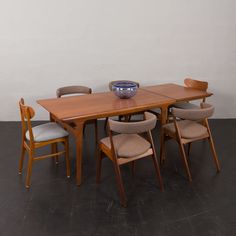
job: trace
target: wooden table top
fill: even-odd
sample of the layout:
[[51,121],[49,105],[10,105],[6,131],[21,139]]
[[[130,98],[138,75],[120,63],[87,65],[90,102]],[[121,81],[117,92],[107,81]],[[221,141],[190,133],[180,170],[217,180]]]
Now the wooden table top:
[[82,119],[87,120],[97,118],[102,118],[110,116],[121,115],[142,111],[163,106],[168,106],[176,101],[175,100],[166,96],[163,96],[159,94],[152,93],[143,89],[138,89],[137,94],[133,97],[129,99],[121,99],[115,96],[113,92],[93,93],[93,94],[78,96],[72,96],[60,98],[56,98],[39,100],[37,102],[42,106],[49,112],[56,116],[59,120],[68,121],[76,119]]
[[207,92],[190,88],[179,85],[172,83],[166,83],[168,84],[163,84],[151,86],[142,87],[142,89],[161,95],[166,96],[170,98],[175,99],[177,102],[182,101],[187,101],[200,99],[204,97],[208,97],[212,95],[212,93]]

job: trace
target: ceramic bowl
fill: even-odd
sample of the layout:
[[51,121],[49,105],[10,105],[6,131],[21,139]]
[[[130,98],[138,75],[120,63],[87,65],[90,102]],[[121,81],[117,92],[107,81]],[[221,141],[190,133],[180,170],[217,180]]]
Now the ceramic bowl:
[[138,87],[137,83],[130,81],[117,81],[112,84],[112,90],[116,96],[117,96],[122,99],[127,99],[132,97],[136,94]]

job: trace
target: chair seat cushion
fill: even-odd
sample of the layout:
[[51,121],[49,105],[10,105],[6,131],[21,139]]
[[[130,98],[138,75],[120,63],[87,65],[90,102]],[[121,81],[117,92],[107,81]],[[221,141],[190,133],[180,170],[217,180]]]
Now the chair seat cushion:
[[[130,157],[134,157],[142,154],[148,151],[148,150],[151,146],[149,142],[145,139],[140,136],[141,135],[133,134],[119,134],[113,136],[113,140],[114,146],[118,156],[121,157],[125,157],[129,158]],[[105,145],[110,149],[111,148],[110,139],[111,138],[107,137],[100,140]]]
[[197,105],[189,102],[178,102],[176,103],[175,103],[171,106],[174,107],[184,109],[200,109],[200,106]]
[[[57,124],[58,123],[52,122],[50,122],[48,123],[36,126],[32,128],[34,139],[34,141],[39,142],[47,141],[50,140],[65,137],[69,135],[67,131],[66,131]],[[29,141],[30,138],[29,135],[29,131],[26,132],[26,137]]]
[[[200,137],[206,135],[208,132],[206,127],[196,122],[188,120],[180,120],[182,121],[177,121],[178,126],[180,130],[181,138],[190,139],[192,139]],[[176,132],[174,123],[170,123],[163,126],[166,133],[170,135],[171,136],[175,135],[175,131]]]

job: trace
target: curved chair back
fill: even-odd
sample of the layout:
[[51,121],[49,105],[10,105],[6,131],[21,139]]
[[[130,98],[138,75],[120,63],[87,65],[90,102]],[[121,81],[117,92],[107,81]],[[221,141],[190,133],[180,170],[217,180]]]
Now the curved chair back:
[[186,78],[184,81],[185,85],[188,87],[204,91],[207,91],[208,87],[208,82],[204,81],[195,80],[190,78]]
[[118,133],[129,134],[134,134],[146,132],[155,128],[157,119],[155,115],[149,112],[145,112],[144,115],[145,119],[144,121],[134,122],[122,122],[113,120],[109,118],[109,124],[110,130]]
[[24,140],[25,138],[25,134],[27,131],[28,129],[29,133],[30,141],[31,142],[33,143],[34,139],[33,134],[31,123],[31,119],[34,117],[35,113],[33,108],[25,105],[24,100],[22,97],[19,102],[20,111],[22,127],[22,133]]
[[212,116],[214,112],[214,106],[211,105],[206,103],[201,103],[201,109],[186,109],[172,108],[172,114],[176,117],[183,119],[196,121],[197,120],[201,120]]
[[59,98],[64,95],[75,94],[90,94],[92,93],[92,89],[88,87],[84,86],[65,86],[67,87],[62,87],[57,89],[56,93],[58,98]]
[[[112,91],[112,85],[117,82],[127,81],[128,80],[117,80],[109,82],[109,90]],[[131,82],[136,83],[138,88],[140,87],[140,84],[138,82],[134,81],[129,81],[127,82]]]

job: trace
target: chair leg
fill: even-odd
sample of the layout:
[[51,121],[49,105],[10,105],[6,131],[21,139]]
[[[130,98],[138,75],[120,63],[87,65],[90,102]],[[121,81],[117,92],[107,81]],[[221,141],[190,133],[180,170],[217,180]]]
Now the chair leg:
[[134,177],[135,173],[135,161],[132,161],[131,164],[131,169],[132,177]]
[[[52,144],[51,145],[51,153],[53,154],[58,152],[57,145],[58,144],[54,143]],[[56,164],[60,163],[59,162],[59,160],[58,155],[54,157],[55,163]]]
[[193,181],[192,180],[192,179],[188,163],[186,155],[183,144],[181,143],[179,143],[180,150],[182,155],[182,160],[183,158],[184,165],[188,179],[189,179],[189,182]]
[[106,132],[107,129],[108,117],[106,117],[104,125],[104,129]]
[[[57,152],[57,148],[56,144],[51,144],[51,152],[52,154]],[[59,160],[58,156],[55,156],[54,159],[56,164],[60,163],[59,162]],[[50,120],[51,122],[55,122],[55,120],[50,112]]]
[[129,122],[131,118],[131,115],[126,115],[125,114],[124,119],[125,122]]
[[95,121],[94,119],[94,124],[95,128],[94,126],[95,130],[95,136],[96,146],[98,143],[98,123],[97,118]]
[[69,150],[69,146],[68,137],[65,142],[65,154],[66,166],[66,170],[67,178],[70,178],[71,174],[70,167]]
[[19,174],[23,173],[22,172],[23,165],[25,153],[26,150],[24,146],[24,144],[22,141],[21,151],[21,155],[19,165]]
[[120,198],[120,202],[123,207],[126,207],[127,205],[127,204],[124,188],[122,179],[121,175],[120,168],[117,163],[114,163],[114,166],[116,175],[116,179],[118,187]]
[[96,181],[97,184],[100,183],[101,175],[102,159],[104,157],[102,156],[103,154],[101,150],[100,149],[99,147],[98,153],[97,162]]
[[218,158],[216,152],[213,140],[211,134],[209,138],[208,139],[208,140],[210,144],[211,149],[213,156],[214,161],[216,166],[217,172],[220,172],[220,166]]
[[164,130],[165,129],[161,128],[160,137],[161,141],[160,139],[160,165],[163,165],[165,160],[165,135]]
[[30,186],[31,175],[32,171],[33,157],[33,152],[31,151],[29,152],[28,167],[26,179],[26,188],[29,188]]
[[215,164],[216,164],[217,172],[220,172],[220,166],[217,156],[213,140],[211,132],[208,121],[209,120],[205,119],[205,124],[207,128],[208,132],[209,135],[208,140],[210,144],[211,149],[213,156]]
[[191,145],[193,143],[188,143],[188,150],[187,148],[188,157],[190,155]]
[[159,165],[157,160],[155,156],[153,154],[152,157],[154,165],[156,172],[156,173],[159,183],[161,191],[163,191],[164,190],[162,177],[160,171]]

